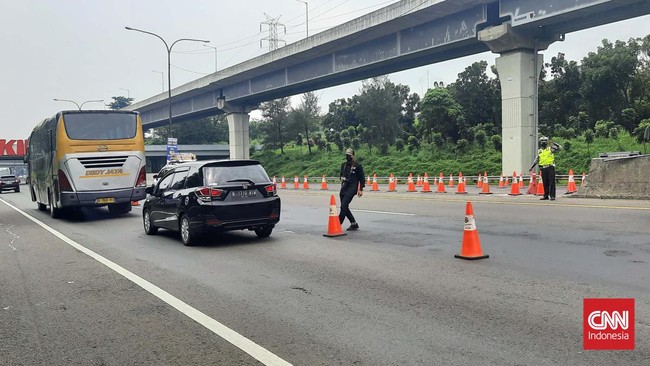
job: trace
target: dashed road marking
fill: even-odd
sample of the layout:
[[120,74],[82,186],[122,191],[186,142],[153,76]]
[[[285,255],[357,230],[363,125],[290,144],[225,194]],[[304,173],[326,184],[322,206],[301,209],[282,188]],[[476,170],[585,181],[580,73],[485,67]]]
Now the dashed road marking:
[[233,345],[237,347],[265,365],[274,366],[290,366],[291,364],[233,330],[182,301],[159,287],[119,265],[83,246],[42,222],[1,198],[0,201],[24,216],[72,247],[80,251],[106,266],[121,275],[187,316]]

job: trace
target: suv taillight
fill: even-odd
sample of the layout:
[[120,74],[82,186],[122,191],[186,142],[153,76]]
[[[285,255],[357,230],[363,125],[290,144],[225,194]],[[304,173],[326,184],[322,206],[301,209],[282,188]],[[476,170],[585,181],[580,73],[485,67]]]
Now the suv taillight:
[[265,186],[265,190],[267,194],[267,196],[273,196],[277,195],[277,190],[275,182],[274,184],[269,185]]
[[58,174],[59,192],[65,192],[63,191],[71,192],[73,191],[72,187],[67,177],[63,171],[62,170],[58,170]]
[[201,201],[208,202],[212,200],[220,200],[223,193],[223,190],[218,189],[209,187],[200,187],[195,190],[195,192],[197,196]]
[[145,187],[146,185],[146,167],[143,166],[140,171],[136,183],[135,187]]

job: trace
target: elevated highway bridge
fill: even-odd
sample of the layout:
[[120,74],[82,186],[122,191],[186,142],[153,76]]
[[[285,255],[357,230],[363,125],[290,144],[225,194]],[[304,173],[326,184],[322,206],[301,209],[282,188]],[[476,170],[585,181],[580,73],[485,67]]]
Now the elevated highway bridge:
[[526,171],[533,159],[537,144],[537,78],[544,59],[539,52],[555,41],[562,41],[567,33],[634,17],[650,14],[650,0],[402,0],[356,19],[281,48],[174,88],[171,92],[171,116],[166,92],[127,107],[141,113],[145,129],[169,124],[170,117],[177,122],[226,113],[228,117],[230,158],[249,158],[248,115],[260,102],[333,86],[488,51],[501,54],[496,63],[501,82],[503,121],[503,172]]

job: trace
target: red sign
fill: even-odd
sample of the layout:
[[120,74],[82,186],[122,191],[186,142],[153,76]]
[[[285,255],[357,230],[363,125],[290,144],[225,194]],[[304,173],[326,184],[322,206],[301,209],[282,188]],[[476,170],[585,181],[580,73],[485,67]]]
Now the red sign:
[[25,155],[26,149],[28,145],[28,140],[10,140],[0,139],[0,156],[12,156],[21,157]]
[[587,350],[635,350],[634,329],[634,323],[635,299],[631,298],[585,298],[583,301],[583,348]]

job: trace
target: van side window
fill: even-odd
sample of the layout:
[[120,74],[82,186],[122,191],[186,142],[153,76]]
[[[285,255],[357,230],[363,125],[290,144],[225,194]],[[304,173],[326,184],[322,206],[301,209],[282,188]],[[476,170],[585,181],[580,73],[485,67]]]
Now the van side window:
[[202,186],[202,183],[200,178],[199,169],[196,167],[191,167],[188,174],[186,181],[186,188],[193,188],[197,187]]
[[172,181],[170,189],[173,190],[179,190],[183,189],[185,184],[185,180],[187,176],[188,170],[186,169],[182,169],[184,170],[177,170],[174,175],[174,177]]
[[169,175],[165,177],[159,182],[158,187],[156,191],[159,192],[163,192],[169,187],[171,182],[174,175],[172,174]]

